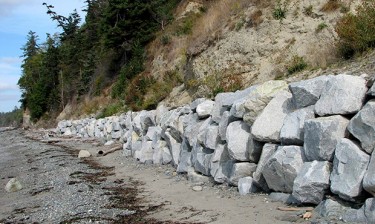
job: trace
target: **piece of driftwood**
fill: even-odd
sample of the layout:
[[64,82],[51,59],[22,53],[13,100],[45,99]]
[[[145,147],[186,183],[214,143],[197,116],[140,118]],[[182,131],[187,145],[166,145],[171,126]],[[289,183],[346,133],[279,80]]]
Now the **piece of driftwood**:
[[312,207],[277,207],[278,210],[283,211],[311,211],[315,209]]
[[113,153],[114,152],[122,149],[122,145],[118,145],[114,147],[109,149],[101,149],[97,152],[97,156],[104,156],[110,153]]

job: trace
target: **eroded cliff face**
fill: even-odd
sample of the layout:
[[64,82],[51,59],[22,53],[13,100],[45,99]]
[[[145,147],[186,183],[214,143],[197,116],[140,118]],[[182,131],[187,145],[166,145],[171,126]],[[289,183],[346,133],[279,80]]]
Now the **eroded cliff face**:
[[[198,97],[209,96],[211,86],[220,85],[225,85],[222,80],[228,82],[240,80],[242,88],[269,80],[276,79],[284,79],[295,76],[294,81],[316,76],[313,72],[302,75],[288,74],[288,66],[292,66],[295,59],[303,60],[309,70],[314,69],[325,68],[337,60],[335,49],[335,41],[337,37],[335,30],[335,24],[342,15],[350,10],[354,10],[359,1],[334,1],[320,0],[314,1],[305,0],[301,1],[294,0],[277,2],[263,1],[228,1],[222,0],[209,3],[202,1],[186,1],[181,7],[177,20],[183,20],[190,13],[195,13],[194,22],[191,34],[178,36],[171,39],[169,44],[152,51],[154,55],[151,68],[151,73],[157,76],[164,71],[176,69],[180,72],[185,80],[185,85],[176,89],[163,103],[168,106],[178,106]],[[185,91],[191,87],[190,83],[197,86],[193,91]],[[277,12],[283,12],[284,16],[276,16]],[[205,7],[205,11],[194,10]],[[331,5],[335,2],[338,5]]]

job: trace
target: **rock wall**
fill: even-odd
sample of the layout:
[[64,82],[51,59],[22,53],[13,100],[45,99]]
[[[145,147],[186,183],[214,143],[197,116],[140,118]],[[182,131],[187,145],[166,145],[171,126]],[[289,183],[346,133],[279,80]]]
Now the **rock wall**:
[[336,196],[345,201],[365,202],[360,210],[349,209],[346,217],[350,221],[356,220],[374,223],[375,203],[375,158],[374,152],[375,144],[375,97],[373,81],[375,77],[367,78],[342,74],[336,76],[322,76],[312,79],[288,84],[283,81],[271,81],[236,92],[220,93],[213,100],[201,98],[194,101],[189,105],[173,109],[168,109],[162,106],[152,111],[128,112],[122,115],[98,119],[90,118],[79,120],[58,122],[57,132],[64,135],[77,135],[83,137],[95,137],[107,140],[117,140],[123,143],[124,155],[133,157],[143,163],[166,164],[171,163],[179,173],[187,173],[190,180],[213,181],[217,183],[227,183],[238,187],[241,194],[259,191],[274,191],[290,194],[298,203],[319,204],[320,213],[324,216],[325,209],[334,202],[324,200],[327,194]]

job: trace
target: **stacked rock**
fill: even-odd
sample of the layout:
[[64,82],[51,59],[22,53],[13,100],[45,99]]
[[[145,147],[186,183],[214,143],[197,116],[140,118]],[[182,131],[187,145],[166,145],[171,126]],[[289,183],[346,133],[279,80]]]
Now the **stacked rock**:
[[375,85],[358,76],[342,74],[336,76],[330,75],[288,84],[284,81],[271,81],[239,91],[226,93],[219,93],[214,100],[199,98],[189,105],[172,109],[160,105],[156,110],[135,112],[130,111],[125,114],[101,119],[87,119],[72,121],[62,121],[58,124],[57,132],[66,135],[77,135],[83,137],[95,137],[110,140],[114,139],[123,142],[124,155],[134,157],[142,163],[173,164],[179,173],[186,173],[190,176],[202,175],[217,183],[226,183],[239,187],[241,195],[261,190],[268,192],[273,191],[291,194],[299,203],[320,204],[320,208],[329,202],[323,201],[326,194],[332,194],[346,201],[355,201],[359,198],[367,197],[363,207],[355,212],[350,210],[349,220],[374,221],[375,205],[375,187],[375,156],[373,152],[375,147]]

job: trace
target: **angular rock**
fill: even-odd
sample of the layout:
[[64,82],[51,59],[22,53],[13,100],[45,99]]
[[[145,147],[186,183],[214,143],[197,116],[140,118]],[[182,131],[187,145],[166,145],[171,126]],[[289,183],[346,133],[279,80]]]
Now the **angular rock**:
[[368,198],[360,209],[349,209],[344,213],[343,217],[343,221],[347,222],[348,223],[375,223],[375,198]]
[[230,92],[228,93],[220,93],[216,95],[215,100],[215,105],[211,113],[213,121],[217,123],[219,123],[221,119],[222,114],[226,111],[229,111],[233,103],[230,99],[234,100],[234,93]]
[[367,153],[371,154],[375,147],[375,100],[370,100],[350,121],[348,127],[349,132],[354,136],[361,142],[361,146]]
[[280,135],[281,143],[287,145],[303,145],[304,139],[304,128],[305,120],[315,118],[313,105],[305,108],[299,109],[289,114],[285,117],[281,131],[280,130]]
[[231,172],[229,176],[229,180],[230,184],[235,185],[233,186],[238,186],[238,182],[240,178],[248,176],[252,176],[253,172],[255,172],[256,168],[257,165],[254,163],[243,162],[241,163],[235,163],[232,168]]
[[299,201],[294,198],[292,194],[283,193],[277,192],[271,192],[269,196],[270,201],[275,202],[282,202],[282,203],[290,205],[290,204],[299,205],[300,203]]
[[191,168],[192,165],[191,160],[191,151],[190,147],[187,143],[187,141],[188,140],[184,139],[181,145],[180,160],[176,170],[176,172],[181,173],[187,173],[189,168]]
[[199,104],[198,105],[196,109],[196,113],[197,113],[199,118],[201,119],[209,117],[211,115],[211,111],[212,111],[215,104],[215,102],[211,100],[206,100]]
[[199,144],[204,145],[206,138],[207,131],[210,125],[212,125],[212,120],[211,118],[207,118],[207,119],[203,121],[203,124],[202,122],[199,128],[198,137],[197,135],[197,140]]
[[257,169],[256,170],[253,174],[253,180],[257,186],[264,190],[266,192],[270,191],[270,190],[265,179],[263,175],[264,166],[275,152],[278,146],[279,145],[274,144],[266,143],[263,147],[259,161],[257,165]]
[[235,117],[234,117],[229,113],[231,112],[225,111],[223,114],[221,119],[219,123],[219,135],[221,140],[225,141],[226,139],[226,133],[228,125],[233,122],[239,119]]
[[168,108],[165,106],[161,104],[156,108],[155,115],[155,121],[157,125],[160,125],[160,123],[162,116],[168,112]]
[[167,147],[163,147],[162,150],[162,163],[163,165],[168,164],[172,162],[172,156],[169,149]]
[[266,181],[269,188],[275,191],[278,191],[286,193],[292,193],[293,189],[293,185],[294,181],[301,169],[305,160],[302,147],[298,146],[279,146],[275,153],[271,157],[264,166],[263,171],[263,175]]
[[366,80],[361,77],[341,74],[336,76],[330,76],[324,88],[320,98],[317,102],[315,106],[315,112],[320,116],[333,115],[337,114],[341,115],[352,114],[358,112],[361,108],[363,104],[367,90],[366,84]]
[[205,139],[204,144],[204,146],[210,149],[215,149],[219,141],[219,129],[218,125],[210,125],[207,130]]
[[240,161],[249,161],[249,151],[250,141],[252,141],[252,139],[250,133],[250,128],[245,122],[241,121],[237,121],[233,122],[228,125],[226,135],[228,151],[231,158]]
[[375,83],[374,83],[367,93],[369,95],[375,97]]
[[[252,125],[263,110],[272,99],[281,91],[285,91],[288,87],[286,81],[276,80],[272,80],[259,85],[255,87],[257,88],[251,91],[243,105],[245,112],[243,115],[243,120],[250,125]],[[237,111],[242,111],[238,107]],[[233,110],[233,114],[235,114]]]
[[152,146],[152,141],[143,140],[142,145],[139,156],[139,161],[142,163],[152,163],[153,161],[153,156],[154,152]]
[[19,180],[16,178],[11,178],[8,182],[5,187],[6,192],[16,192],[22,189],[23,187]]
[[304,152],[306,157],[308,161],[318,160],[319,161],[332,161],[337,142],[342,138],[349,136],[346,128],[349,122],[349,120],[339,115],[334,116],[326,117],[321,117],[305,121],[304,130]]
[[162,130],[160,126],[152,126],[154,127],[149,127],[147,132],[145,136],[146,140],[149,141],[153,141],[155,138],[156,140],[160,139],[161,134]]
[[165,141],[161,140],[156,140],[158,141],[153,141],[152,146],[154,152],[153,155],[153,163],[156,164],[162,164],[163,162],[163,151],[165,147],[167,150],[167,143]]
[[220,161],[217,169],[214,176],[214,181],[218,183],[220,183],[229,182],[229,178],[231,174],[232,169],[235,162],[234,160],[228,160],[226,161]]
[[190,105],[191,110],[194,112],[196,112],[197,106],[207,100],[204,98],[197,98],[197,99],[193,101]]
[[365,174],[364,176],[363,183],[363,188],[369,193],[374,196],[375,196],[375,150],[374,150],[371,156],[371,158]]
[[362,186],[362,181],[364,177],[367,167],[369,163],[370,156],[364,152],[354,143],[351,140],[343,138],[338,143],[336,147],[333,165],[333,170],[330,177],[331,183],[331,189],[332,193],[337,194],[342,198],[346,200],[352,200],[356,197],[360,195],[363,189]]
[[322,217],[326,217],[335,220],[340,220],[342,216],[348,208],[342,205],[338,202],[331,199],[327,199],[323,201],[314,209],[314,213],[319,215]]
[[238,91],[234,94],[238,94],[235,100],[232,105],[231,109],[230,110],[230,114],[234,117],[242,119],[246,111],[245,106],[245,104],[248,98],[250,98],[254,96],[252,93],[254,90],[255,92],[258,87],[258,85],[253,86],[249,87],[246,89],[241,91],[241,92]]
[[289,84],[289,88],[293,95],[293,102],[295,105],[297,109],[306,107],[312,105],[314,105],[318,100],[325,86],[328,79],[328,77],[326,76],[320,76],[315,78],[298,82],[296,82]]
[[330,174],[332,166],[328,161],[315,161],[311,162],[305,162],[302,167],[295,180],[294,179],[293,190],[292,196],[302,203],[318,204],[322,201],[325,194],[330,186]]
[[242,177],[244,178],[240,178],[238,182],[238,190],[240,195],[246,195],[250,193],[254,193],[258,191],[258,190],[253,181],[252,177]]
[[290,101],[292,95],[288,92],[284,91],[281,91],[272,99],[262,112],[257,118],[254,123],[251,130],[251,134],[253,135],[254,139],[263,142],[280,142],[280,132],[283,125],[284,120],[287,114],[291,112],[292,108]]
[[78,156],[78,158],[86,158],[91,156],[91,153],[89,151],[85,150],[80,150]]
[[162,132],[162,137],[167,143],[167,145],[170,151],[170,153],[172,156],[172,162],[174,166],[177,166],[179,162],[179,158],[181,149],[181,143],[180,143],[173,137],[169,131],[169,129],[166,129],[168,130]]

